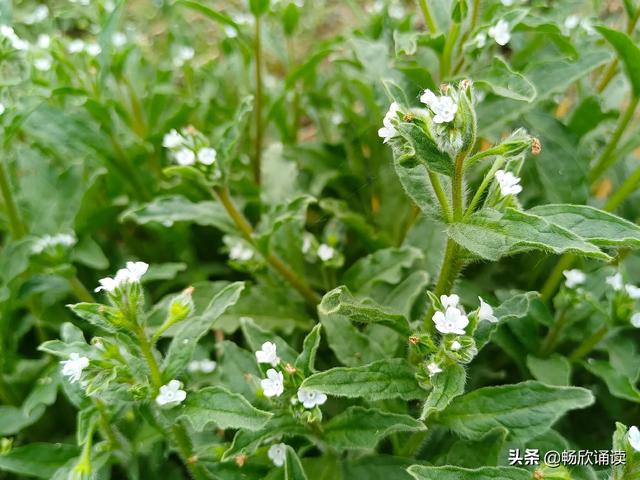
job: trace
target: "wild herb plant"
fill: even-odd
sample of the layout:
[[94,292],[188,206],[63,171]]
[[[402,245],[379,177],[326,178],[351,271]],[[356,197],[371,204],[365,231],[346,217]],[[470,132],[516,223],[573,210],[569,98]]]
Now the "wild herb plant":
[[640,479],[640,348],[640,226],[637,108],[640,91],[639,4],[632,0],[606,2],[495,0],[344,1],[261,0],[51,1],[0,2],[0,123],[2,127],[0,226],[0,478],[85,479],[457,479]]

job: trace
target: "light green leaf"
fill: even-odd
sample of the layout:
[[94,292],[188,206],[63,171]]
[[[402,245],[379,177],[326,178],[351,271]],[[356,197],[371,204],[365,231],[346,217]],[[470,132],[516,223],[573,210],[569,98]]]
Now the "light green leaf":
[[104,332],[111,333],[116,333],[118,329],[123,327],[126,321],[124,317],[117,308],[95,303],[79,303],[68,306],[77,316],[100,329]]
[[635,97],[640,97],[640,49],[631,37],[624,32],[612,29],[605,26],[596,26],[595,29],[599,31],[604,38],[614,47],[623,63]]
[[338,367],[312,375],[303,381],[301,388],[318,391],[335,396],[353,398],[363,397],[369,401],[374,401],[393,398],[401,398],[405,400],[417,399],[425,396],[425,392],[421,390],[415,377],[414,369],[404,359],[393,359],[389,360],[382,360],[359,367]]
[[315,372],[315,366],[314,368],[316,354],[320,343],[322,325],[318,323],[304,339],[302,352],[295,361],[295,367],[302,372],[305,376]]
[[6,454],[0,455],[0,470],[13,473],[13,474],[29,476],[49,480],[54,475],[56,471],[72,458],[78,454],[78,450],[76,446],[57,443],[56,444],[42,443],[34,443],[14,448]]
[[531,250],[539,250],[555,254],[572,253],[608,261],[610,257],[594,245],[587,242],[577,235],[538,216],[508,208],[502,216],[494,212],[490,213],[486,212],[472,216],[464,223],[455,223],[450,225],[448,232],[449,236],[460,245],[479,257],[487,260],[496,261],[502,257]]
[[372,337],[360,331],[346,318],[340,315],[325,315],[321,313],[320,319],[325,331],[329,346],[341,363],[348,366],[357,366],[369,363],[378,360],[387,356],[383,347]]
[[395,432],[406,431],[421,431],[426,430],[426,426],[421,422],[409,416],[386,412],[376,409],[368,409],[357,406],[349,408],[329,421],[324,427],[324,439],[335,448],[356,449],[373,449],[382,438]]
[[285,464],[284,466],[285,480],[307,480],[307,476],[297,455],[295,451],[291,446],[286,446]]
[[533,84],[523,75],[512,70],[504,60],[499,57],[494,57],[492,64],[470,75],[474,79],[474,83],[484,87],[490,90],[497,95],[516,100],[529,102],[533,101],[537,93]]
[[429,173],[426,166],[413,158],[404,158],[398,155],[394,155],[394,165],[396,173],[405,192],[415,204],[425,214],[431,216],[436,216],[439,212],[429,177]]
[[[397,127],[398,133],[405,139],[407,143],[406,147],[410,148],[411,152],[394,152],[396,156],[400,156],[404,159],[412,159],[425,166],[431,171],[449,176],[453,176],[454,165],[453,161],[447,153],[440,151],[435,141],[422,130],[418,125],[411,123],[400,123]],[[398,160],[400,164],[407,160]]]
[[271,417],[271,413],[256,409],[244,397],[218,386],[204,388],[196,392],[189,393],[183,405],[175,410],[178,418],[186,418],[196,431],[203,431],[208,424],[212,422],[222,429],[235,428],[251,430],[260,430]]
[[538,358],[531,355],[527,356],[527,366],[536,380],[549,385],[566,386],[570,385],[571,364],[567,358],[559,354],[555,354],[548,358]]
[[480,388],[456,399],[448,408],[436,417],[437,421],[450,428],[463,437],[477,440],[494,428],[502,427],[508,430],[511,438],[524,442],[545,432],[557,420],[569,410],[587,407],[595,401],[591,391],[582,388],[549,386],[538,382],[528,381],[519,384]]
[[320,314],[325,316],[334,315],[339,315],[347,318],[353,322],[367,324],[378,324],[386,326],[404,335],[408,335],[411,331],[407,319],[401,315],[385,311],[381,307],[371,300],[359,301],[352,296],[347,287],[341,286],[325,294],[318,308]]
[[452,402],[454,398],[464,393],[466,378],[466,372],[463,366],[456,363],[452,363],[446,365],[442,372],[431,377],[432,389],[427,398],[424,404],[421,416],[422,421],[426,419],[431,415],[444,409]]
[[523,469],[512,467],[485,467],[477,469],[469,469],[458,467],[449,466],[437,467],[413,465],[407,469],[410,475],[416,480],[480,480],[531,480],[531,473]]
[[552,205],[543,205],[532,208],[528,212],[543,218],[570,231],[596,245],[603,246],[640,248],[640,226],[612,214],[587,205],[572,205],[554,204]]
[[633,402],[640,403],[640,392],[636,387],[633,381],[614,368],[609,362],[600,360],[591,359],[584,363],[586,369],[603,380],[606,384],[609,391],[615,397]]

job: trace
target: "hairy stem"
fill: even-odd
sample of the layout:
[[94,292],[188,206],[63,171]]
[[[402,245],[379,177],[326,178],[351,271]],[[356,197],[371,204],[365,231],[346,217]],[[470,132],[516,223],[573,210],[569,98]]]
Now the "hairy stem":
[[0,190],[4,204],[7,216],[9,220],[9,225],[12,237],[17,240],[25,236],[27,232],[19,214],[8,175],[4,163],[5,163],[4,158],[0,163]]
[[453,222],[453,217],[450,205],[443,187],[438,174],[428,170],[428,174],[433,188],[436,196],[440,204],[443,216],[447,222]]
[[446,41],[440,62],[440,80],[443,81],[449,75],[452,62],[453,50],[460,31],[460,24],[456,22],[452,22],[450,29],[447,35]]
[[[434,295],[438,297],[449,292],[453,285],[462,268],[462,265],[457,258],[458,252],[458,246],[452,239],[448,239],[442,265],[438,276],[438,280],[434,289]],[[431,320],[435,310],[433,304],[428,310],[423,322],[423,328],[427,331],[432,331],[432,324]]]
[[421,10],[426,24],[430,31],[430,32],[435,33],[439,30],[436,24],[432,14],[427,0],[418,0],[419,5]]
[[[297,290],[314,309],[320,303],[321,297],[281,259],[274,253],[265,256],[265,259],[271,266],[275,270]],[[214,187],[213,191],[216,197],[221,203],[236,226],[242,236],[258,253],[262,254],[258,248],[253,237],[253,229],[251,225],[244,215],[238,210],[233,201],[227,188],[221,187]]]
[[608,200],[604,208],[607,211],[613,211],[629,196],[635,192],[640,184],[640,168],[638,168],[630,175],[624,181],[613,195]]
[[557,319],[550,328],[544,339],[539,352],[541,357],[546,358],[554,351],[557,345],[560,335],[566,326],[568,319],[565,311],[562,311],[559,315]]
[[606,335],[609,329],[608,325],[604,325],[601,327],[589,337],[572,352],[569,358],[570,362],[576,362],[582,359],[586,355],[593,350]]
[[261,16],[255,16],[254,45],[255,77],[255,94],[256,92],[254,117],[255,125],[255,138],[253,163],[254,179],[257,185],[261,185],[261,161],[263,137],[262,109],[263,103],[262,63],[261,26]]
[[467,208],[464,214],[464,218],[466,218],[470,215],[473,214],[475,209],[481,200],[484,193],[489,186],[493,180],[496,171],[500,169],[503,165],[506,160],[502,157],[496,160],[489,171],[485,176],[481,184],[478,188]]
[[159,367],[157,362],[153,354],[151,343],[150,343],[142,326],[137,324],[136,325],[136,333],[141,351],[146,361],[151,374],[151,380],[155,395],[158,392],[163,383]]

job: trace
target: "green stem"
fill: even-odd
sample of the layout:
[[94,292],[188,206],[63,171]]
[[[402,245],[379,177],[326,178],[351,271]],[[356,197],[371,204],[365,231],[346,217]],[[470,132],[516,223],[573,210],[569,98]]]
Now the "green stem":
[[4,163],[5,163],[4,159],[0,161],[0,189],[9,221],[9,224],[12,237],[17,240],[25,236],[27,232],[25,227],[20,217],[6,169]]
[[451,223],[453,221],[453,217],[450,205],[443,187],[438,174],[428,170],[428,174],[433,188],[436,196],[440,204],[443,216],[447,222]]
[[621,138],[633,117],[635,111],[638,104],[639,98],[634,96],[629,103],[622,116],[608,144],[605,148],[589,175],[589,179],[592,184],[595,184],[600,178],[615,162],[616,158],[613,154]]
[[110,445],[111,449],[115,449],[118,445],[118,441],[115,433],[112,427],[107,410],[104,404],[100,399],[96,399],[95,404],[99,414],[99,423],[101,430],[102,434],[106,437]]
[[589,337],[572,352],[569,358],[570,362],[577,362],[590,352],[595,348],[605,336],[608,332],[608,325],[604,325],[601,327]]
[[562,280],[564,271],[571,268],[577,258],[574,254],[564,254],[560,259],[547,279],[541,290],[541,299],[546,303],[548,303],[556,291],[559,285]]
[[[265,256],[265,260],[301,294],[313,309],[320,303],[321,297],[301,278],[274,253]],[[238,229],[241,235],[256,251],[262,254],[258,248],[253,237],[253,229],[251,225],[244,215],[237,209],[231,197],[228,189],[223,187],[214,187],[213,190],[215,196],[221,203]]]
[[192,478],[196,480],[203,478],[206,478],[201,470],[200,466],[197,464],[198,458],[193,452],[193,447],[186,430],[182,423],[178,421],[172,426],[171,430],[176,445],[180,454],[181,459],[189,471]]
[[471,19],[470,25],[469,32],[472,32],[475,28],[477,24],[479,16],[480,4],[480,0],[473,0]]
[[76,298],[82,302],[95,303],[95,300],[93,296],[81,281],[75,275],[69,279],[69,284],[73,293],[76,297]]
[[482,197],[485,191],[489,186],[493,180],[496,171],[500,169],[503,165],[506,160],[502,157],[496,160],[489,171],[485,176],[481,184],[478,188],[467,208],[464,214],[464,218],[466,218],[474,212]]
[[149,342],[142,326],[136,324],[136,335],[137,335],[141,351],[146,361],[150,371],[152,384],[154,391],[155,395],[163,384],[159,366],[153,354],[151,343]]
[[427,0],[418,0],[419,5],[421,10],[426,24],[430,31],[430,32],[435,33],[439,30],[436,24],[432,14]]
[[262,110],[263,102],[262,67],[261,25],[261,17],[255,16],[254,47],[255,75],[255,92],[256,92],[254,117],[255,125],[255,139],[253,165],[254,175],[254,179],[257,185],[261,185],[261,162],[263,135]]
[[607,211],[613,211],[629,196],[634,193],[640,184],[640,168],[638,168],[629,176],[625,180],[616,191],[608,200],[604,208]]
[[550,328],[544,339],[539,352],[541,357],[546,358],[554,351],[557,345],[560,335],[566,326],[569,318],[563,310],[558,318]]
[[[462,268],[462,263],[457,259],[458,247],[454,240],[448,239],[444,257],[434,291],[434,295],[438,297],[449,292],[453,285]],[[435,311],[433,304],[428,310],[423,322],[424,331],[432,331],[432,317]]]
[[[618,64],[619,64],[619,59],[615,57],[609,64],[601,80],[597,86],[597,91],[602,92],[609,84],[614,77],[616,73]],[[634,16],[628,19],[627,27],[626,31],[628,35],[632,34],[636,26],[640,16],[640,9],[638,9]]]
[[452,22],[450,29],[447,36],[446,41],[443,52],[441,57],[440,66],[440,80],[443,81],[449,75],[452,61],[453,48],[454,48],[456,41],[460,32],[460,24],[456,22]]
[[464,188],[463,184],[464,178],[464,165],[466,156],[464,152],[456,158],[452,189],[453,217],[455,222],[462,220],[464,208]]

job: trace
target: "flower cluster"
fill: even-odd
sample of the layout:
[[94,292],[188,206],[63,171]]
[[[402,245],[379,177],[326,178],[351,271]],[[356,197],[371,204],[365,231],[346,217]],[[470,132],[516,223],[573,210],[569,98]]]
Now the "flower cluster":
[[214,148],[210,147],[205,137],[193,127],[189,126],[180,132],[174,129],[164,135],[162,145],[170,151],[177,164],[184,166],[192,166],[198,164],[206,166],[211,166],[217,161],[217,152]]
[[383,138],[383,143],[387,143],[393,138],[397,135],[397,131],[393,123],[398,120],[398,114],[400,110],[399,104],[397,102],[393,102],[390,106],[388,110],[383,119],[383,127],[378,130],[378,134],[380,138]]
[[452,122],[459,107],[452,97],[446,95],[436,96],[431,90],[426,89],[420,97],[420,101],[426,105],[434,113],[433,122],[437,124]]
[[54,249],[59,247],[66,248],[72,247],[76,242],[75,236],[68,234],[57,234],[55,235],[44,235],[35,242],[32,247],[32,252],[35,254],[40,254],[47,250]]
[[106,277],[99,280],[100,285],[95,290],[95,292],[105,291],[112,294],[118,289],[127,284],[140,282],[143,275],[147,272],[149,265],[143,262],[127,262],[125,268],[119,269],[114,277]]

